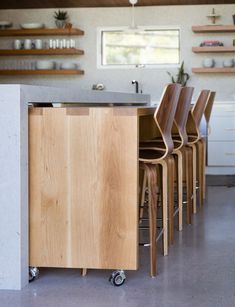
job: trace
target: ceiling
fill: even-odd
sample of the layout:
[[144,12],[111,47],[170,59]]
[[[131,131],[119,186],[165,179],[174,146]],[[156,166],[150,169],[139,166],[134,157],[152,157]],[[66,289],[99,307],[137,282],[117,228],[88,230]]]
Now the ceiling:
[[[0,9],[13,9],[36,8],[59,8],[80,7],[111,7],[130,6],[129,0],[29,0],[9,0],[5,1],[1,0],[0,3]],[[235,0],[139,0],[138,3],[139,6],[165,5],[188,5],[209,4],[235,4]]]

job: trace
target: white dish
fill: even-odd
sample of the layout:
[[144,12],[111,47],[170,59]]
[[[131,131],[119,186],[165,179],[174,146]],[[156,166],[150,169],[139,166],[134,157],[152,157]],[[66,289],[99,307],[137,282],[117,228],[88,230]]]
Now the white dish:
[[44,28],[45,25],[41,23],[23,23],[25,24],[20,24],[20,27],[23,29],[39,29]]
[[71,70],[79,68],[77,67],[79,66],[75,63],[62,63],[60,67],[60,68],[64,70],[69,69],[70,70],[71,68]]
[[41,61],[37,61],[36,64],[36,69],[41,70],[48,70],[55,69],[55,65],[56,63],[52,61],[40,60]]
[[11,27],[12,27],[13,23],[12,25],[12,22],[4,21],[0,21],[0,29],[5,29]]

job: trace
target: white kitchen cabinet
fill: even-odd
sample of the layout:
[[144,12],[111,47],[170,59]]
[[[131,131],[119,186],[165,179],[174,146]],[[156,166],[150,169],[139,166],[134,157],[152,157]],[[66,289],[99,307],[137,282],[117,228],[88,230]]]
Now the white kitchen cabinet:
[[215,141],[211,142],[208,142],[208,164],[211,166],[235,166],[235,141],[233,142],[220,142]]
[[216,102],[213,108],[212,114],[209,127],[208,142],[208,166],[219,167],[223,166],[224,167],[234,167],[235,171],[235,102]]

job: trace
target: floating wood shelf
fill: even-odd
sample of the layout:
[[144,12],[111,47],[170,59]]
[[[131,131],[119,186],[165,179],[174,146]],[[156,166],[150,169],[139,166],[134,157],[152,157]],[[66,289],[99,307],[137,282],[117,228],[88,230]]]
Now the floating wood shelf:
[[17,56],[26,55],[24,56],[31,55],[83,55],[84,53],[84,51],[79,49],[73,48],[65,48],[63,49],[40,49],[22,50],[6,50],[0,49],[0,56]]
[[83,75],[85,71],[81,70],[0,70],[0,75]]
[[215,32],[215,33],[222,32],[235,32],[235,25],[208,25],[206,26],[194,26],[192,27],[192,31],[196,33],[200,33]]
[[235,52],[235,46],[218,46],[214,47],[210,46],[212,47],[193,47],[192,50],[194,53],[221,53],[219,52],[224,53]]
[[52,29],[46,28],[42,29],[0,29],[0,36],[43,36],[66,35],[84,35],[84,31],[81,30],[76,28],[68,29],[62,29],[54,28]]
[[192,68],[192,72],[195,73],[235,73],[235,67],[227,68],[222,67],[220,68]]

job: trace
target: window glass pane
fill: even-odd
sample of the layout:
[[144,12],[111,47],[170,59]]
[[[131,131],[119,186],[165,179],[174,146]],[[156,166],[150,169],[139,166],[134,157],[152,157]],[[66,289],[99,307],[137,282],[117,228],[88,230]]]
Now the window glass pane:
[[102,65],[136,65],[169,64],[179,64],[180,61],[179,56],[179,30],[173,29],[175,30],[144,30],[139,32],[115,31],[102,31]]

